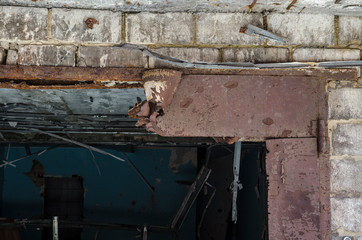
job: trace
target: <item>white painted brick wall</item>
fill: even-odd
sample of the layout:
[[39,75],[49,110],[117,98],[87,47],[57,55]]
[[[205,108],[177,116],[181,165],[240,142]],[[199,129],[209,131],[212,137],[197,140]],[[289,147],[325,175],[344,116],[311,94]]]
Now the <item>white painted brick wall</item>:
[[343,229],[348,231],[357,232],[362,232],[362,198],[331,198],[331,209],[332,219],[331,224],[332,230]]
[[336,128],[332,130],[332,146],[333,150],[332,155],[343,155],[358,156],[362,156],[362,123],[341,123],[337,124]]
[[33,65],[56,66],[75,66],[75,56],[76,46],[66,46],[32,45],[20,45],[18,53],[18,60],[20,65]]
[[362,194],[362,176],[361,178],[362,170],[362,161],[351,158],[346,157],[345,159],[341,160],[331,160],[331,192],[337,193],[340,192],[357,192]]
[[126,21],[126,25],[127,29],[126,38],[127,42],[138,44],[190,44],[193,39],[193,18],[192,14],[186,13],[167,13],[163,14],[145,13],[141,13],[137,14],[127,14]]
[[[119,12],[104,11],[96,10],[78,10],[56,9],[52,9],[52,19],[51,30],[52,38],[63,41],[74,42],[90,42],[113,43],[117,43],[121,42],[122,22],[122,14]],[[87,26],[85,22],[88,18],[93,18],[97,20],[99,24],[94,24],[92,29]]]
[[116,47],[98,47],[90,46],[92,47],[84,46],[80,46],[78,53],[78,65],[82,67],[143,67],[148,67],[148,60],[146,56],[143,56],[142,52],[138,51],[132,51],[128,49],[124,49]]
[[[164,55],[173,57],[184,60],[190,62],[194,62],[198,61],[202,62],[217,63],[218,61],[219,56],[219,52],[217,49],[207,48],[161,48],[159,49],[155,49],[154,51]],[[168,64],[161,61],[150,58],[150,67],[160,67],[173,66]]]
[[260,27],[264,26],[263,25],[263,20],[261,14],[254,14],[232,13],[201,13],[197,15],[197,34],[197,42],[205,44],[224,44],[247,45],[262,45],[263,40],[258,37],[254,37],[244,34],[240,33],[240,28],[250,24]]
[[342,44],[362,44],[362,17],[343,16],[339,16],[339,43]]
[[289,50],[284,48],[241,48],[239,49],[236,48],[228,49],[223,50],[223,62],[245,62],[264,63],[287,62],[289,61]]
[[10,40],[14,41],[19,40],[46,40],[47,32],[47,26],[48,10],[45,8],[36,8],[18,7],[14,7],[0,6],[0,40]]
[[329,119],[362,119],[362,88],[342,88],[338,89],[329,89]]
[[[318,14],[282,14],[274,13],[267,16],[268,25],[268,30],[275,34],[276,34],[288,41],[287,45],[317,46],[328,46],[333,44],[334,40],[334,15]],[[273,45],[280,45],[282,44],[274,41],[269,41],[268,44]]]
[[16,65],[18,62],[18,52],[15,50],[8,50],[6,61],[6,64],[9,65]]
[[305,48],[299,48],[301,49],[296,49],[293,53],[293,60],[296,61],[300,61],[304,62],[311,61],[319,62],[324,61],[343,61],[356,60],[360,60],[360,50],[356,49],[327,49]]

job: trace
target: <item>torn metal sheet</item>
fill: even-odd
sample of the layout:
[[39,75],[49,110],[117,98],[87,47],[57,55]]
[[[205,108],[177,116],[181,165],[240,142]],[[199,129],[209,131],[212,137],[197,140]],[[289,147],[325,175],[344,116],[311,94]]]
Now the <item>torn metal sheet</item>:
[[300,138],[298,139],[284,139],[266,140],[266,146],[269,152],[266,157],[266,170],[269,177],[268,202],[268,207],[269,239],[295,239],[316,240],[321,239],[320,222],[320,198],[319,175],[317,147],[317,142],[316,138]]
[[137,124],[137,126],[144,126],[149,131],[154,131],[159,132],[160,130],[157,126],[155,121],[158,116],[163,114],[164,109],[171,103],[174,95],[181,80],[182,72],[173,70],[159,69],[151,70],[144,73],[143,77],[145,93],[147,100],[137,105],[129,111],[129,116],[132,118],[138,118],[140,119]]
[[218,137],[241,136],[246,140],[262,140],[266,138],[281,137],[305,137],[316,136],[311,130],[311,121],[326,117],[325,112],[326,107],[325,80],[301,76],[254,76],[232,75],[184,75],[170,104],[163,109],[163,114],[159,114],[156,119],[151,119],[152,127],[147,129],[164,136],[207,136]]

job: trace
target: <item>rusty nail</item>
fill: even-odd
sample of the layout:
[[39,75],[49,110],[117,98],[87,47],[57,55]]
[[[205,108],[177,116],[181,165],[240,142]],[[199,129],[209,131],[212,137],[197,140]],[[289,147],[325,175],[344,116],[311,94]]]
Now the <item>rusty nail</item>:
[[88,18],[85,22],[88,28],[93,29],[94,24],[99,24],[98,20],[97,20],[93,18]]

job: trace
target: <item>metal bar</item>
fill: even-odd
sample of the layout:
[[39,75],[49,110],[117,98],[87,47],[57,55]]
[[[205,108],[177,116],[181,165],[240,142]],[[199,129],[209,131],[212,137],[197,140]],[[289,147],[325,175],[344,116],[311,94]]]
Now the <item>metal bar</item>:
[[233,192],[232,201],[232,220],[235,224],[237,221],[237,198],[238,190],[242,188],[242,185],[240,184],[239,177],[240,166],[241,150],[241,142],[236,142],[234,146],[234,155],[233,168],[234,180],[232,184],[232,194]]
[[[16,80],[27,81],[31,80],[46,81],[49,85],[49,81],[74,82],[91,82],[96,81],[100,82],[105,81],[118,81],[137,82],[142,80],[143,68],[104,68],[82,67],[62,67],[40,66],[36,67],[32,66],[24,66],[0,65],[0,80],[6,81],[11,80]],[[87,88],[89,84],[88,84],[83,87]]]
[[[100,229],[126,230],[135,231],[139,231],[139,229],[143,229],[144,226],[138,225],[127,224],[111,223],[89,222],[80,221],[58,220],[58,228],[77,228]],[[0,222],[0,228],[11,228],[25,226],[53,227],[53,223],[52,219],[15,219],[14,222]],[[170,234],[174,232],[173,230],[167,227],[161,226],[148,226],[148,232],[152,232],[165,233]]]
[[189,211],[200,192],[210,175],[211,171],[211,169],[206,168],[208,167],[203,166],[200,171],[195,181],[194,182],[191,186],[189,190],[178,211],[175,216],[172,220],[170,227],[174,230],[179,230],[183,223]]
[[39,151],[33,153],[29,155],[24,156],[6,163],[0,165],[0,168],[6,166],[8,164],[12,164],[19,161],[35,155],[39,156],[46,152],[47,151],[55,148],[59,146],[60,145],[54,145],[56,146],[52,146]]
[[59,240],[58,235],[59,237],[58,232],[58,217],[56,216],[54,216],[53,221],[53,240]]
[[66,142],[72,143],[72,144],[80,146],[84,148],[89,149],[102,154],[110,156],[120,161],[124,162],[125,160],[119,157],[112,154],[86,144],[78,142],[78,141],[71,140],[67,138],[62,137],[58,135],[54,134],[44,131],[38,129],[30,128],[24,128],[24,130],[28,130],[34,132],[36,132],[48,135],[52,137],[57,138]]
[[154,188],[143,175],[130,159],[128,157],[124,152],[121,152],[121,153],[127,161],[132,167],[141,178],[142,180],[148,187],[152,192],[154,192]]

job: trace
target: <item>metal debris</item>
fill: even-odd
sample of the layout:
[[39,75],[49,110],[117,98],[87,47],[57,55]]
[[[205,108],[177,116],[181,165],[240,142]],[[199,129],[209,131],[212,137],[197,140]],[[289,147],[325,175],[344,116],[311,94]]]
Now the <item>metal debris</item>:
[[231,187],[232,193],[233,194],[232,201],[232,220],[235,224],[237,221],[237,198],[238,190],[240,190],[242,189],[242,185],[239,180],[240,163],[241,153],[241,142],[236,142],[234,146],[234,159],[233,166],[234,180]]
[[154,188],[149,182],[143,175],[130,159],[128,157],[124,152],[121,152],[121,153],[128,162],[136,172],[141,178],[143,181],[148,187],[152,192],[154,192]]
[[[147,56],[177,67],[185,68],[206,69],[216,69],[220,70],[225,69],[250,69],[257,68],[255,69],[276,68],[297,68],[320,67],[324,67],[323,64],[327,64],[330,62],[319,62],[321,63],[313,62],[303,63],[299,62],[279,63],[256,64],[249,62],[227,63],[221,63],[217,64],[194,62],[190,62],[180,59],[171,57],[151,51],[146,46],[124,43],[125,44],[115,45],[112,47],[118,47],[141,51]],[[247,27],[241,28],[241,30],[248,34],[252,34],[253,35],[258,34],[258,36],[273,40],[282,42],[287,43],[284,39],[260,28],[256,27],[252,25],[248,25]],[[332,62],[334,65],[329,67],[336,67],[334,68],[343,67],[362,66],[362,60],[358,60],[356,61],[340,61]]]
[[86,24],[88,28],[93,29],[94,25],[95,24],[99,24],[98,20],[93,18],[89,18],[85,21],[85,25]]
[[179,230],[183,223],[189,211],[200,192],[203,187],[206,183],[210,175],[211,171],[212,170],[208,168],[204,166],[203,166],[198,174],[197,178],[196,179],[189,189],[189,190],[178,211],[174,218],[173,218],[171,223],[170,228],[174,230]]
[[287,6],[286,10],[289,10],[293,7],[295,7],[295,3],[296,4],[298,0],[292,0],[290,4]]
[[24,156],[6,163],[0,165],[0,168],[6,166],[8,164],[12,164],[19,161],[27,158],[33,156],[39,156],[46,152],[47,151],[55,148],[59,146],[60,145],[54,145],[56,146],[52,146],[39,151],[33,153],[29,155]]
[[92,156],[92,159],[97,169],[99,176],[102,176],[98,163],[97,164],[96,159],[91,149],[89,149],[90,152]]
[[258,0],[253,0],[253,1],[249,6],[248,4],[247,8],[250,13],[255,5],[256,5],[257,1]]
[[240,29],[240,33],[249,34],[247,35],[255,36],[259,36],[259,37],[271,40],[273,40],[284,43],[288,43],[284,39],[278,36],[263,29],[250,24],[246,26],[248,27],[243,27]]

